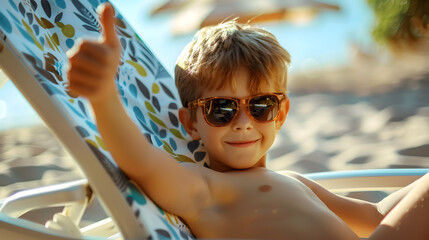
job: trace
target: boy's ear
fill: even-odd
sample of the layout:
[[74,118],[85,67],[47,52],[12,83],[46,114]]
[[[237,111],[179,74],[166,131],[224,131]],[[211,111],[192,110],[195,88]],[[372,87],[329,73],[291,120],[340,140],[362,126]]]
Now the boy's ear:
[[199,140],[200,138],[200,136],[196,128],[195,127],[195,121],[192,119],[191,110],[187,108],[182,108],[184,107],[180,108],[178,113],[179,115],[179,119],[181,123],[185,129],[188,134],[190,135],[193,140]]
[[276,123],[276,129],[279,130],[281,130],[280,129],[284,123],[286,119],[287,115],[288,114],[290,105],[289,98],[286,98],[286,99],[281,106],[278,117],[277,116]]

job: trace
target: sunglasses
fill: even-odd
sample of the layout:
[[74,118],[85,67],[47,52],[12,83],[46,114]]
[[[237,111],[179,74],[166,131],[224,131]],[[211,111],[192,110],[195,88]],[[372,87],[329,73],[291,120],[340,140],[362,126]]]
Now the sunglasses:
[[188,109],[194,109],[198,107],[202,107],[203,114],[206,122],[211,126],[216,127],[221,127],[229,124],[237,117],[241,104],[246,105],[247,113],[254,121],[262,123],[274,121],[277,117],[279,112],[281,102],[287,99],[285,93],[264,93],[245,98],[219,97],[213,97],[194,100],[188,103]]

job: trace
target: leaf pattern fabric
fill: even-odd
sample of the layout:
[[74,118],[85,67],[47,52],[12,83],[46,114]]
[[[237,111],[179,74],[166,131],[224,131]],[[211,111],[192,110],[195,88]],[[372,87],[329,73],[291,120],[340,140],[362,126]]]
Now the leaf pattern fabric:
[[[95,8],[106,0],[4,0],[0,9],[0,34],[6,46],[14,50],[16,54],[32,73],[34,77],[33,81],[37,81],[57,106],[63,109],[69,123],[86,142],[88,146],[110,175],[135,213],[137,221],[150,229],[152,239],[191,239],[192,237],[178,218],[166,213],[157,206],[132,183],[120,170],[105,147],[93,119],[89,113],[88,102],[84,99],[74,96],[68,89],[67,73],[65,69],[68,62],[65,52],[74,46],[77,39],[81,37],[92,38],[99,38],[101,28]],[[121,98],[130,116],[150,143],[166,151],[175,159],[182,162],[192,162],[207,165],[206,155],[202,145],[197,141],[191,141],[183,127],[178,120],[177,113],[180,105],[177,91],[172,78],[145,44],[116,10],[118,20],[116,28],[123,51],[116,81]]]

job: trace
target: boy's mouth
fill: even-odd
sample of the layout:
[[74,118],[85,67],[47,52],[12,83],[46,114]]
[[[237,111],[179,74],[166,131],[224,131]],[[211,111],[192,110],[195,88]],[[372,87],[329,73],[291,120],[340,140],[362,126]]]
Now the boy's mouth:
[[233,141],[225,142],[228,144],[235,147],[244,148],[251,146],[257,142],[259,140],[246,140],[244,141]]

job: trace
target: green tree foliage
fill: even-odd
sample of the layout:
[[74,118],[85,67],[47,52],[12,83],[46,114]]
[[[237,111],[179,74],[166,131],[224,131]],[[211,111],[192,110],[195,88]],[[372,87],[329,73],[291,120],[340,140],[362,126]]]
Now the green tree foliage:
[[375,18],[375,25],[372,34],[375,40],[382,45],[387,45],[392,50],[409,50],[416,49],[420,46],[421,40],[427,38],[429,35],[429,0],[367,0],[367,2],[374,12]]
[[373,30],[373,36],[375,40],[381,43],[385,43],[389,39],[393,38],[403,24],[407,13],[409,9],[410,5],[410,0],[367,0],[368,3],[372,8],[375,14],[376,20],[376,25]]

